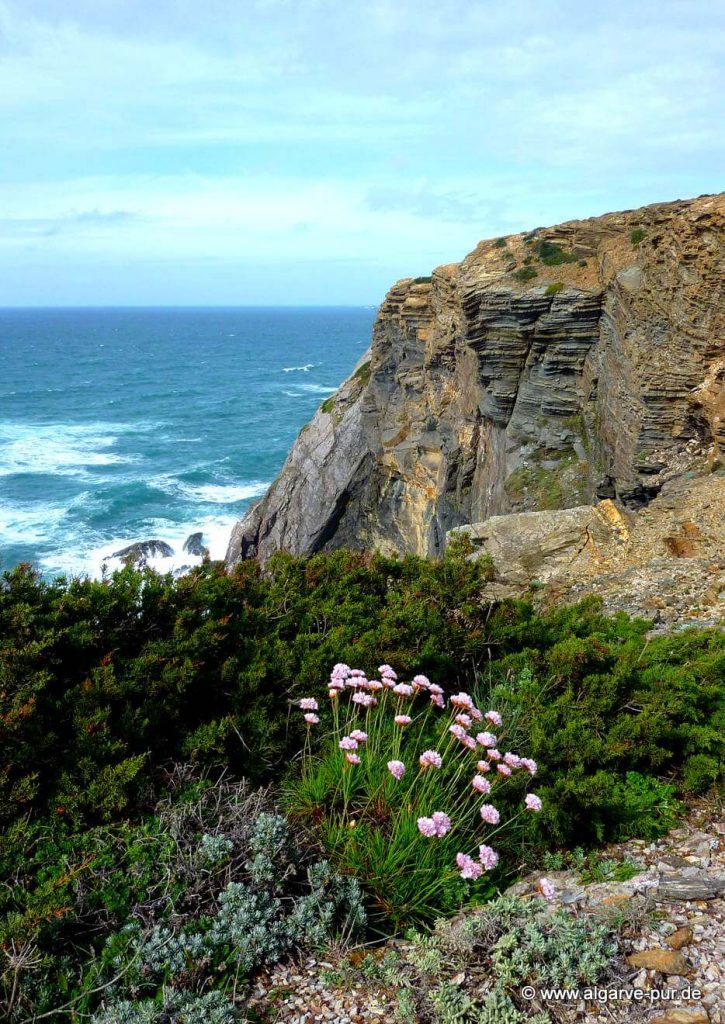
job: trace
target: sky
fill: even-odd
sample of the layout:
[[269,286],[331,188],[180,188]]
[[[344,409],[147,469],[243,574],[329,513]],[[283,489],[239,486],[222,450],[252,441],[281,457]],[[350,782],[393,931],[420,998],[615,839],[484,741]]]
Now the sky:
[[723,189],[722,77],[725,4],[715,0],[207,0],[0,0],[0,306],[377,304],[394,281],[462,258],[479,240],[570,219]]

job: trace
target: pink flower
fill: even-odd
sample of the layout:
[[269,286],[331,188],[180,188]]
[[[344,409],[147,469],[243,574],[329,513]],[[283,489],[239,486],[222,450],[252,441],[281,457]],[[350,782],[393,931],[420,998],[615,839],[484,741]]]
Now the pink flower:
[[358,741],[350,736],[344,736],[339,742],[339,748],[344,751],[352,751],[357,749],[358,745]]
[[458,739],[461,740],[463,736],[467,735],[465,729],[459,723],[453,723],[449,728],[449,732]]
[[490,710],[485,714],[485,718],[495,726],[499,728],[502,724],[502,719],[501,715],[497,711]]
[[436,694],[431,694],[430,699],[431,704],[440,708],[445,708],[445,701],[442,695]]
[[318,724],[319,722],[319,718],[316,714],[312,713],[305,713],[303,717],[305,722],[309,725]]
[[537,813],[541,811],[543,805],[541,799],[536,795],[532,793],[526,795],[525,802],[526,809]]
[[383,689],[383,683],[379,680],[371,680],[368,684],[368,689],[375,692],[379,691]]
[[479,860],[485,870],[491,870],[496,867],[499,859],[498,854],[490,847],[484,844],[479,847]]
[[470,716],[464,713],[455,716],[455,722],[467,729],[471,726],[472,720]]
[[393,689],[396,684],[395,679],[396,677],[382,675],[382,680],[383,686],[387,689]]
[[506,764],[502,763],[498,763],[496,767],[498,772],[503,776],[507,777],[511,776],[512,772],[511,768]]
[[474,738],[467,734],[460,738],[460,742],[470,750],[476,750],[476,742]]
[[349,673],[350,676],[365,679],[365,672],[360,669],[351,669]]
[[498,750],[494,748],[487,750],[487,756],[489,760],[493,761],[497,761],[501,760],[501,756],[502,756]]
[[497,737],[490,732],[479,732],[476,737],[478,744],[485,748],[496,748]]
[[410,724],[412,720],[410,716],[401,714],[394,717],[395,724],[399,726],[404,727]]
[[334,678],[330,680],[329,686],[330,690],[340,691],[345,688],[345,684],[343,680]]
[[451,822],[449,816],[443,812],[437,811],[432,814],[431,819],[436,827],[436,834],[439,838],[443,836],[451,829]]
[[388,769],[396,780],[400,780],[403,776],[406,770],[405,765],[401,760],[392,760],[387,763]]
[[368,734],[363,731],[358,729],[354,729],[349,734],[351,738],[355,740],[359,743],[365,743],[368,739]]
[[413,678],[412,683],[414,689],[428,689],[430,686],[430,682],[426,676],[418,674]]
[[483,794],[486,795],[491,792],[491,784],[487,779],[480,775],[475,775],[471,783],[474,789]]
[[436,684],[429,684],[428,688],[430,693],[439,696],[444,696],[444,691],[440,686]]
[[409,684],[401,683],[397,683],[393,688],[393,692],[400,696],[411,696],[413,692],[413,688]]
[[442,764],[442,758],[440,754],[433,750],[427,750],[419,757],[419,762],[422,768],[434,767],[435,768],[440,768]]
[[538,888],[542,895],[549,901],[553,901],[557,895],[554,887],[550,880],[546,878],[541,878],[538,883]]
[[451,703],[455,706],[469,709],[474,706],[472,699],[466,692],[460,692],[450,697]]
[[425,836],[431,838],[437,836],[436,826],[432,818],[426,817],[420,817],[417,821],[417,826],[420,833]]
[[489,824],[495,825],[499,823],[500,819],[500,813],[492,804],[483,804],[480,809],[480,813],[482,820]]
[[537,763],[533,759],[527,758],[521,758],[521,766],[525,768],[529,773],[533,777],[537,772],[538,768]]
[[351,671],[350,667],[343,663],[339,663],[334,666],[331,674],[331,678],[338,679],[346,679],[350,675]]
[[317,700],[313,698],[304,698],[299,701],[299,706],[302,710],[309,711],[317,711],[319,708]]
[[460,869],[460,877],[467,880],[474,880],[480,877],[483,872],[483,868],[481,864],[475,861],[469,856],[459,852],[456,857],[456,861],[457,865]]
[[481,773],[485,773],[489,772],[491,767],[489,762],[481,760],[477,762],[477,771]]
[[522,761],[520,757],[514,753],[510,752],[506,752],[503,759],[505,764],[512,768],[517,768],[521,766]]
[[351,764],[360,764],[360,758],[357,754],[353,753],[349,753],[345,754],[347,762]]
[[474,706],[468,709],[470,714],[474,721],[479,721],[483,718],[483,714],[479,709]]
[[395,672],[390,665],[384,664],[379,666],[377,671],[381,677],[386,677],[393,680],[397,680],[397,676]]
[[374,706],[377,702],[376,698],[369,694],[357,692],[352,697],[353,702],[365,707],[369,707]]

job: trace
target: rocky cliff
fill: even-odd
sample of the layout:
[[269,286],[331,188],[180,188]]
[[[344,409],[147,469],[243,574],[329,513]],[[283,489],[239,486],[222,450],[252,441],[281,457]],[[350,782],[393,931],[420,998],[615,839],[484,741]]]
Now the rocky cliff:
[[400,280],[388,293],[377,315],[371,348],[352,375],[301,432],[281,472],[264,498],[235,526],[227,561],[256,556],[264,559],[279,548],[298,554],[348,546],[427,555],[441,552],[448,530],[503,514],[582,506],[612,498],[623,511],[646,507],[670,477],[715,468],[725,445],[725,313],[723,293],[725,194],[646,207],[482,242],[461,263],[438,267],[429,278]]

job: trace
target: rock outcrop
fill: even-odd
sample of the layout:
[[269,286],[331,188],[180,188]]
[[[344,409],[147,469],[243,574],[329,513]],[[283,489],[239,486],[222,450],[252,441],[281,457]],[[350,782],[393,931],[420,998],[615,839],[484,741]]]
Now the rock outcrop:
[[673,474],[716,465],[725,444],[725,314],[722,285],[725,194],[647,207],[480,243],[461,263],[437,268],[430,278],[402,280],[390,290],[378,313],[370,350],[350,377],[301,432],[281,472],[264,498],[235,526],[227,561],[256,556],[264,559],[280,548],[302,555],[336,547],[376,548],[389,552],[441,553],[449,530],[504,514],[586,506],[612,498],[622,510],[644,508]]
[[150,539],[131,544],[113,553],[110,557],[122,559],[126,564],[145,564],[148,558],[166,558],[174,555],[174,549],[167,543],[158,539]]

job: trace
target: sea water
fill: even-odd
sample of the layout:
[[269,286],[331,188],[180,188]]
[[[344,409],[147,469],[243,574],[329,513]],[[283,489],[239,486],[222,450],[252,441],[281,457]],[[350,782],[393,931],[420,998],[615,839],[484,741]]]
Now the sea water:
[[119,564],[112,553],[136,541],[157,538],[171,545],[175,555],[148,563],[162,570],[175,570],[199,560],[181,550],[188,534],[201,531],[213,559],[223,557],[232,526],[252,501],[260,497],[281,467],[298,431],[352,370],[369,344],[374,308],[182,308],[176,309],[90,309],[0,310],[0,570],[28,560],[45,574],[100,575],[104,564],[111,570]]

